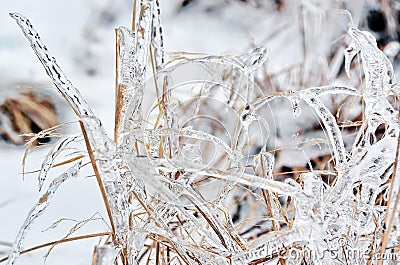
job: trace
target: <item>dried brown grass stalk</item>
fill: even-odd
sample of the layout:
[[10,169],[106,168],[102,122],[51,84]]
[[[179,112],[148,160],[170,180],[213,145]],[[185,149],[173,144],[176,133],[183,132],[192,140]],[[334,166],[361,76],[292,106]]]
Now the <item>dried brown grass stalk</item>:
[[[52,246],[63,243],[75,241],[84,239],[107,236],[113,233],[109,232],[101,232],[99,233],[89,234],[85,235],[67,238],[62,239],[60,240],[48,242],[43,244],[39,245],[23,250],[20,254],[24,254],[43,248]],[[0,263],[7,261],[8,257],[4,257],[6,258],[0,259]]]
[[[7,141],[15,145],[23,145],[24,143],[32,138],[32,134],[38,133],[46,129],[56,126],[59,122],[59,121],[55,106],[50,96],[41,95],[33,91],[20,93],[18,96],[11,96],[4,99],[2,104],[0,104],[0,136]],[[48,138],[35,139],[32,145],[37,145],[48,141]]]
[[116,241],[115,227],[111,211],[111,209],[103,183],[101,179],[100,175],[94,156],[92,148],[91,148],[87,133],[82,121],[80,121],[80,124],[81,128],[84,138],[88,153],[96,178],[98,185],[100,189],[101,193],[106,209],[110,222],[111,229],[112,231],[111,235],[114,242]]

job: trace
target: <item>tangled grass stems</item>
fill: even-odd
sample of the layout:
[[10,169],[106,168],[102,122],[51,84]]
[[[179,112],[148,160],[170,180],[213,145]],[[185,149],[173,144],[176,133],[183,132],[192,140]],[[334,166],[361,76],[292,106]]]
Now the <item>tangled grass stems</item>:
[[[348,33],[352,41],[345,51],[344,69],[349,76],[353,59],[358,53],[364,73],[365,88],[360,90],[350,86],[313,86],[288,92],[266,93],[256,86],[255,74],[270,52],[263,46],[240,56],[201,56],[184,52],[165,64],[160,22],[158,1],[146,0],[135,4],[132,30],[122,27],[117,30],[117,99],[114,141],[107,137],[101,123],[79,92],[65,76],[28,20],[20,14],[12,14],[53,81],[78,115],[88,155],[97,180],[111,225],[112,244],[108,244],[104,252],[96,251],[93,260],[97,262],[103,258],[126,265],[143,263],[206,264],[211,260],[216,264],[257,264],[272,260],[282,263],[299,264],[317,262],[325,264],[356,263],[358,258],[348,255],[348,249],[373,254],[395,237],[390,231],[398,212],[398,187],[395,187],[399,136],[398,111],[388,98],[395,82],[392,65],[378,48],[374,36],[350,26]],[[267,138],[270,132],[263,108],[274,100],[289,100],[293,118],[300,117],[305,104],[317,119],[332,154],[324,161],[335,165],[320,171],[313,165],[304,146],[298,146],[309,166],[307,170],[287,170],[302,173],[282,181],[276,179],[274,154]],[[339,116],[344,102],[339,102],[334,114],[319,97],[338,94],[351,95],[362,99],[362,120],[350,152],[345,147],[345,139]],[[146,66],[151,61],[157,97],[148,114],[143,106],[146,89]],[[174,83],[175,74],[187,66],[199,67],[206,74],[206,78],[185,80]],[[232,197],[242,198],[249,211],[246,216],[233,217],[226,204]],[[293,85],[301,87],[325,80],[320,70],[314,78],[306,79],[309,69],[300,69]],[[302,39],[304,48],[310,36],[314,40],[313,29],[303,25]],[[15,242],[12,264],[19,253],[20,239]],[[302,22],[307,18],[308,6],[300,6]],[[395,215],[389,216],[389,200],[393,203]],[[309,67],[312,60],[304,57],[304,68]],[[46,193],[38,203],[47,201]],[[375,262],[371,256],[365,260],[370,263]],[[307,251],[318,255],[306,257]],[[290,256],[293,251],[300,256]],[[333,178],[323,179],[324,174]],[[378,130],[383,127],[382,136]]]

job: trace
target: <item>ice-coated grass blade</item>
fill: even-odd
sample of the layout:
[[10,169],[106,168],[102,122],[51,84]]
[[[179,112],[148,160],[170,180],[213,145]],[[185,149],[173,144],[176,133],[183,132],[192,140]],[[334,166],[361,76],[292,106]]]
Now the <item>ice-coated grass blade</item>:
[[41,197],[38,202],[30,211],[28,215],[20,229],[18,234],[15,240],[10,254],[7,261],[7,265],[11,265],[15,263],[21,252],[21,248],[24,240],[35,220],[45,212],[56,192],[61,185],[67,180],[74,177],[78,176],[78,173],[83,162],[78,162],[73,166],[65,172],[53,180],[49,186],[46,192]]

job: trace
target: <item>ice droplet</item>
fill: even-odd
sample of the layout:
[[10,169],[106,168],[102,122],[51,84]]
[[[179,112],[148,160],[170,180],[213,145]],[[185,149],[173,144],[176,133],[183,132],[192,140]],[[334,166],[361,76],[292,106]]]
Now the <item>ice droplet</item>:
[[292,107],[292,112],[293,118],[297,118],[301,115],[302,111],[302,107],[301,109],[300,104],[301,98],[297,96],[291,96],[287,98],[290,100]]
[[244,63],[245,65],[254,71],[258,69],[262,64],[264,64],[268,57],[269,51],[270,50],[266,47],[258,47],[253,50],[249,53],[246,54],[239,57]]

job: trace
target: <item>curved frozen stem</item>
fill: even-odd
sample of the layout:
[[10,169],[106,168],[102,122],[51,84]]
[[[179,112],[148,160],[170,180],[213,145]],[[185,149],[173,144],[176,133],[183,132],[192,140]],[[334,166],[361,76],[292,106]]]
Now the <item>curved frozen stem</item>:
[[176,159],[168,160],[164,159],[164,163],[160,161],[160,165],[159,167],[169,171],[171,170],[170,166],[185,169],[186,172],[201,176],[207,176],[227,181],[235,184],[239,184],[247,186],[254,189],[258,188],[268,190],[282,195],[295,196],[300,192],[299,188],[285,183],[257,176],[246,173],[228,172],[215,169],[204,169],[204,165],[192,163]]
[[7,261],[7,265],[13,265],[20,254],[21,250],[22,244],[33,223],[38,217],[42,215],[49,205],[51,200],[58,189],[65,181],[73,177],[77,177],[81,166],[82,162],[78,162],[73,166],[52,181],[47,190],[42,196],[39,200],[37,204],[31,209],[28,215],[20,229],[18,234],[15,240],[10,254]]
[[155,0],[155,2],[153,5],[154,11],[153,9],[152,30],[152,35],[151,44],[154,49],[154,53],[156,68],[157,71],[163,68],[165,63],[165,58],[164,43],[163,32],[161,22],[161,11],[160,7],[159,0]]
[[127,148],[131,151],[135,151],[136,147],[136,143],[132,144],[132,136],[128,135],[142,128],[142,101],[146,77],[146,67],[149,60],[150,49],[150,45],[152,38],[152,26],[155,20],[153,16],[154,8],[154,1],[147,0],[141,1],[139,7],[137,7],[135,17],[138,21],[134,21],[135,25],[135,32],[121,26],[117,31],[117,43],[118,47],[117,62],[118,75],[117,86],[117,100],[115,134],[116,143],[120,146]]
[[42,163],[41,169],[39,173],[38,179],[39,185],[39,191],[41,190],[44,182],[47,177],[48,172],[52,167],[54,164],[56,158],[67,145],[80,139],[82,137],[79,135],[75,134],[73,135],[68,135],[59,140],[52,148],[48,153],[45,159]]
[[73,86],[73,85],[58,65],[55,59],[49,52],[46,46],[41,39],[37,31],[33,27],[29,20],[24,16],[20,14],[16,13],[10,13],[10,15],[17,23],[26,37],[35,53],[44,67],[47,73],[59,91],[71,106],[75,112],[79,116],[95,116],[87,103],[81,95],[77,88]]

